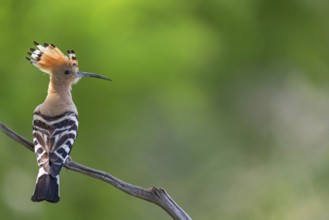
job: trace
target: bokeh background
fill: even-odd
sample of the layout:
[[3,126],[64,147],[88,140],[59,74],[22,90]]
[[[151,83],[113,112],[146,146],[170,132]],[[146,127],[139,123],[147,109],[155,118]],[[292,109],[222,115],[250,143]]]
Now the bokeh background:
[[[33,41],[53,43],[63,50],[72,49],[76,51],[81,70],[102,74],[113,78],[112,83],[93,79],[83,79],[73,89],[73,96],[80,115],[79,135],[71,155],[75,161],[106,171],[126,181],[144,187],[163,186],[181,207],[194,219],[260,220],[329,219],[329,2],[322,0],[249,0],[201,0],[189,1],[177,0],[155,1],[140,0],[78,1],[56,0],[44,1],[0,0],[0,120],[22,135],[31,139],[31,123],[33,110],[46,96],[48,77],[26,61],[25,56]],[[100,181],[63,169],[61,177],[61,203],[55,204],[30,202],[37,171],[34,155],[0,133],[0,211],[2,219],[171,219],[161,208],[130,196]]]

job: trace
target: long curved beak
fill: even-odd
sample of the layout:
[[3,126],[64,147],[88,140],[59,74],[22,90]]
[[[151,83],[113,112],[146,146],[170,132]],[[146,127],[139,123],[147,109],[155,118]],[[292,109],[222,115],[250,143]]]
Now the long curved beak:
[[102,79],[111,81],[113,80],[109,78],[101,75],[92,73],[84,72],[78,72],[78,76],[81,77],[90,77]]

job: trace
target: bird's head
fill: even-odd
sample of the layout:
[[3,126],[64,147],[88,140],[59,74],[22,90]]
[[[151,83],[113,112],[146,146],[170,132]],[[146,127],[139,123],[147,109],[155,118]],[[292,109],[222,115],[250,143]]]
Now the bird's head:
[[68,50],[68,56],[63,53],[54,45],[45,43],[41,45],[35,41],[34,43],[37,49],[31,48],[28,53],[30,57],[26,57],[30,62],[32,64],[42,71],[50,75],[50,78],[53,83],[57,83],[71,85],[77,82],[80,78],[85,77],[91,77],[103,79],[107,80],[111,80],[110,78],[96,74],[84,72],[79,72],[78,62],[74,50]]

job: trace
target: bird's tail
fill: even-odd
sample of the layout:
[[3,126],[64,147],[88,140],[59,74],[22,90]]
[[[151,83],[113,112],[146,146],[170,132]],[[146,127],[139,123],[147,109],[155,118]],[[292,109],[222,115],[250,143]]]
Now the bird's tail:
[[35,187],[34,193],[30,199],[34,202],[39,202],[45,200],[49,202],[54,203],[58,202],[60,198],[59,195],[59,174],[55,177],[52,176],[46,172],[45,171],[43,167],[40,167]]

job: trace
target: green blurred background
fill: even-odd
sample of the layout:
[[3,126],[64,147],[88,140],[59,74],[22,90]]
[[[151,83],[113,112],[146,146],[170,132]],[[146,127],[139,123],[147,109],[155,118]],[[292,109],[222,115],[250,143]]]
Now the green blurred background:
[[[22,135],[31,139],[31,122],[33,109],[45,99],[49,78],[26,61],[25,56],[33,41],[53,43],[64,51],[71,48],[76,51],[81,70],[102,74],[113,78],[113,83],[85,78],[73,87],[73,96],[80,115],[79,135],[71,155],[75,161],[106,171],[126,181],[144,187],[163,186],[181,207],[194,219],[289,220],[329,219],[329,2],[322,0],[249,0],[206,0],[184,1],[180,0],[152,1],[142,0],[76,1],[54,0],[46,1],[0,0],[0,120]],[[34,155],[0,133],[0,211],[2,219],[171,219],[160,207],[129,196],[103,182],[63,169],[61,181],[61,202],[55,205],[46,203],[34,203],[30,201],[37,172]]]

